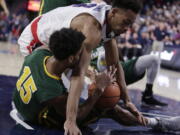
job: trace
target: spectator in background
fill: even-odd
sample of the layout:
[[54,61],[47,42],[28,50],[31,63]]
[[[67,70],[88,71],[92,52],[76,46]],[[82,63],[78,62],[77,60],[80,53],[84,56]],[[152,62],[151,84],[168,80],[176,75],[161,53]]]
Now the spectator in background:
[[17,40],[19,37],[22,31],[27,25],[29,22],[28,17],[27,19],[26,13],[19,13],[21,14],[14,13],[10,15],[7,17],[4,12],[0,12],[0,41],[10,41],[7,43],[10,43],[9,53],[15,54],[17,53],[19,49],[17,45]]
[[159,68],[157,69],[160,69],[161,59],[161,52],[163,51],[164,47],[164,40],[167,34],[165,27],[165,24],[161,22],[159,22],[155,29],[153,33],[154,34],[153,38],[154,36],[154,39],[152,47],[152,53],[156,55],[158,55],[159,61]]
[[126,56],[124,54],[126,49],[125,46],[126,43],[125,34],[121,34],[121,36],[120,36],[116,39],[117,41],[119,54],[122,53],[122,54],[119,58],[120,60],[124,60],[123,56]]
[[161,22],[160,22],[157,27],[156,27],[154,31],[154,35],[155,39],[153,43],[153,52],[154,52],[158,51],[159,53],[162,52],[163,48],[163,42],[167,34],[167,33],[165,29],[165,24]]
[[129,42],[132,46],[132,50],[131,48],[132,52],[132,57],[130,58],[134,59],[137,58],[137,57],[142,55],[142,47],[139,40],[138,35],[137,33],[133,33],[130,39],[129,38]]
[[18,49],[17,41],[20,35],[23,30],[28,24],[29,22],[27,16],[24,14],[17,14],[19,15],[13,14],[11,18],[9,20],[9,37],[8,41],[9,40],[11,44],[12,45],[10,49],[10,53],[15,54],[17,53],[19,48]]
[[139,41],[142,47],[142,54],[149,54],[151,50],[153,40],[151,39],[150,34],[152,34],[147,32],[143,32],[140,34],[140,38]]
[[0,41],[6,41],[8,36],[6,29],[7,31],[7,21],[6,16],[4,12],[0,12]]
[[180,47],[180,39],[176,39],[178,40],[175,40],[175,46]]
[[124,52],[123,56],[124,54],[124,59],[125,61],[129,59],[130,57],[130,51],[132,47],[132,46],[129,42],[131,35],[131,33],[130,28],[125,34],[125,42],[123,46]]
[[164,42],[164,46],[173,46],[174,44],[171,39],[170,36],[165,36]]

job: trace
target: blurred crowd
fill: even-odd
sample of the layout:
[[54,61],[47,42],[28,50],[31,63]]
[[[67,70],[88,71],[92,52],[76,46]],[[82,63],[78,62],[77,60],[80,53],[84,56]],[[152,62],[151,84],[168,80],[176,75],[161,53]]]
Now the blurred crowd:
[[173,46],[180,47],[180,2],[168,3],[167,1],[167,3],[163,5],[157,4],[158,5],[152,4],[154,5],[146,4],[144,7],[141,14],[133,25],[125,34],[123,34],[117,39],[119,44],[118,46],[119,48],[123,53],[125,60],[129,58],[134,58],[143,54],[145,54],[150,53],[150,52],[153,48],[154,44],[157,42],[161,42],[165,46]]
[[24,28],[28,25],[29,21],[26,14],[24,13],[20,13],[16,14],[14,13],[11,14],[7,17],[3,11],[1,12],[0,13],[0,41],[8,41],[12,43],[13,44],[17,44],[17,40],[20,35],[20,34]]

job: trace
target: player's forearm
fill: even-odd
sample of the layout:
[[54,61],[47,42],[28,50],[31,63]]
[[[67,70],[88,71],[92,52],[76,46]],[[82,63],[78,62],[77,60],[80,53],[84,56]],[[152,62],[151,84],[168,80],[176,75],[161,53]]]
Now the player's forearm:
[[77,121],[80,122],[86,118],[86,117],[90,112],[99,98],[102,94],[100,91],[101,90],[95,90],[94,94],[91,96],[89,96],[87,100],[81,105],[80,106],[78,112]]
[[123,95],[122,96],[124,100],[125,103],[129,101],[130,101],[130,99],[128,95],[127,88],[125,80],[124,72],[122,67],[120,63],[118,61],[117,67],[116,65],[117,71],[116,77],[117,81],[117,82],[121,90]]
[[74,121],[74,122],[76,121],[77,113],[79,102],[79,100],[81,92],[83,85],[83,80],[84,76],[80,75],[82,76],[74,77],[72,77],[71,81],[71,85],[68,97],[67,104],[66,119],[68,121]]
[[5,12],[8,12],[8,9],[4,0],[0,0],[0,3]]
[[106,57],[106,61],[108,66],[114,65],[117,68],[116,77],[117,82],[122,92],[122,99],[125,101],[123,102],[127,102],[129,101],[129,97],[127,91],[126,83],[125,81],[124,72],[122,67],[119,62],[119,54],[117,46],[117,43],[115,39],[112,39],[112,40],[106,43],[105,47]]

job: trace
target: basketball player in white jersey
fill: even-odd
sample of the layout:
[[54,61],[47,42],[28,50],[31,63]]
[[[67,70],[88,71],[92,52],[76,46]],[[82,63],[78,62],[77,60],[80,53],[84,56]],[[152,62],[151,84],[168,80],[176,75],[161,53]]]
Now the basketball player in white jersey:
[[77,111],[80,96],[83,84],[84,76],[90,61],[91,51],[96,48],[100,41],[104,42],[104,46],[106,55],[106,61],[108,66],[112,66],[117,69],[116,76],[117,83],[119,84],[122,93],[121,99],[123,100],[126,107],[133,116],[137,118],[140,123],[145,124],[144,118],[139,112],[136,108],[131,102],[127,93],[127,89],[126,84],[124,79],[124,75],[122,67],[119,63],[118,52],[115,37],[120,34],[125,32],[132,24],[141,8],[141,4],[142,4],[140,0],[114,0],[112,3],[112,7],[105,4],[96,4],[94,3],[74,5],[66,7],[57,8],[51,11],[46,13],[32,21],[25,29],[21,35],[18,41],[22,54],[26,55],[30,54],[35,46],[39,45],[43,45],[48,46],[49,42],[49,37],[54,31],[62,29],[64,27],[75,29],[82,32],[86,37],[85,41],[83,43],[83,49],[79,63],[73,71],[71,79],[71,85],[69,94],[67,104],[66,120],[64,126],[66,134],[76,135],[81,133],[76,123]]

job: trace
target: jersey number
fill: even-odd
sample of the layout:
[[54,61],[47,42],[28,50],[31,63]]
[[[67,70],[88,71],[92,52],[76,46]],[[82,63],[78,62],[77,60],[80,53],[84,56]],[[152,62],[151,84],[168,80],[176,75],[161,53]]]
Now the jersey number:
[[25,66],[23,72],[23,73],[19,79],[16,84],[17,90],[19,91],[21,99],[22,99],[23,103],[28,104],[32,97],[32,92],[33,94],[36,90],[37,92],[37,88],[34,82],[33,77],[32,77],[30,68],[27,66]]

